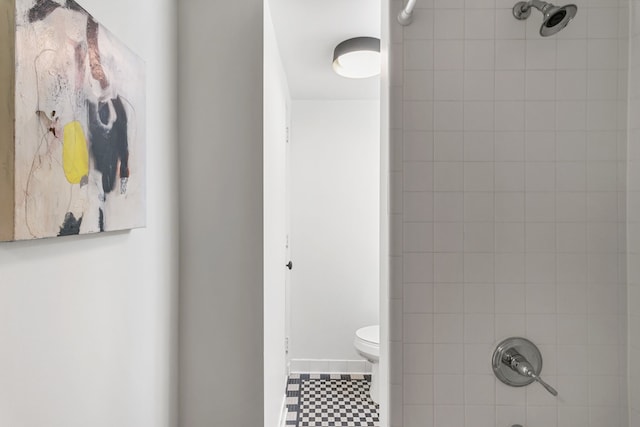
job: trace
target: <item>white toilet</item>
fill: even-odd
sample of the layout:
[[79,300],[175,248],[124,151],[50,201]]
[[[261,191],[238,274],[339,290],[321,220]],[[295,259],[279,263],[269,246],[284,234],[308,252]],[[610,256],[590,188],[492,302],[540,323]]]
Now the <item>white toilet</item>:
[[361,328],[356,331],[354,341],[355,350],[372,364],[372,372],[371,379],[370,396],[373,401],[377,403],[379,399],[379,387],[378,383],[380,346],[380,340],[379,325],[374,325]]

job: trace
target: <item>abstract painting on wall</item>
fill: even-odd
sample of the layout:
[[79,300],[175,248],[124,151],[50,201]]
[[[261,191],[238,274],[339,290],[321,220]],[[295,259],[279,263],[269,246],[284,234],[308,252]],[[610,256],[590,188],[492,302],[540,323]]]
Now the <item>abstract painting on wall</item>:
[[1,23],[0,54],[0,241],[23,240],[128,229],[146,226],[145,63],[73,0],[0,0]]

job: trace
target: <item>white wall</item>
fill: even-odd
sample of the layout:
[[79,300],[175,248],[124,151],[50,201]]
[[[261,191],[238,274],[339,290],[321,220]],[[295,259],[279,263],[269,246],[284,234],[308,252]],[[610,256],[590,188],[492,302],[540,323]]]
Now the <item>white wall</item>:
[[[627,426],[626,400],[625,208],[624,178],[626,153],[627,11],[625,2],[577,0],[578,16],[557,36],[542,39],[538,33],[542,15],[534,10],[527,22],[517,22],[512,15],[513,1],[419,1],[413,24],[403,29],[393,21],[392,70],[392,295],[392,426],[559,426]],[[496,381],[488,361],[497,342],[511,335],[525,336],[540,346],[544,360],[543,378],[559,390],[555,399],[538,385],[515,389]]]
[[277,427],[284,397],[287,373],[286,368],[285,333],[286,293],[285,289],[286,275],[286,222],[287,214],[286,187],[286,167],[288,112],[290,100],[286,78],[277,44],[269,7],[269,2],[265,0],[264,43],[264,195],[264,341],[265,403],[264,426]]
[[58,426],[62,427],[101,426],[108,427],[175,426],[175,385],[177,262],[177,216],[176,125],[175,52],[176,42],[175,3],[169,0],[111,1],[85,0],[82,5],[147,62],[148,227],[130,232],[0,245],[0,425],[22,427]]
[[180,408],[179,423],[180,427],[219,426],[255,427],[263,424],[263,186],[263,0],[224,3],[190,0],[183,0],[178,3],[178,23],[180,38],[178,46],[180,149],[180,320],[179,390]]
[[379,323],[379,295],[380,181],[380,103],[376,101],[311,101],[293,100],[291,114],[291,248],[294,267],[291,276],[291,328],[290,355],[292,359],[337,359],[346,360],[359,358],[353,347],[354,332],[360,327]]

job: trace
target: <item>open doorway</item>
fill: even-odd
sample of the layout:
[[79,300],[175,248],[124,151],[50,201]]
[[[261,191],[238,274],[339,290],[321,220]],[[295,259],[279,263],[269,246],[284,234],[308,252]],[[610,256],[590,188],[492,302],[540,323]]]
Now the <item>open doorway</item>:
[[282,0],[265,0],[265,36],[264,65],[265,81],[264,210],[265,279],[264,300],[265,426],[294,425],[290,412],[287,421],[286,378],[298,379],[301,389],[305,379],[338,380],[370,381],[371,365],[353,347],[356,330],[365,326],[380,325],[380,392],[377,425],[385,426],[388,397],[387,333],[388,329],[388,218],[387,209],[388,143],[387,100],[383,89],[385,76],[359,80],[345,79],[332,72],[331,61],[334,47],[346,38],[362,36],[385,38],[381,28],[386,2],[332,0],[328,1],[289,2]]

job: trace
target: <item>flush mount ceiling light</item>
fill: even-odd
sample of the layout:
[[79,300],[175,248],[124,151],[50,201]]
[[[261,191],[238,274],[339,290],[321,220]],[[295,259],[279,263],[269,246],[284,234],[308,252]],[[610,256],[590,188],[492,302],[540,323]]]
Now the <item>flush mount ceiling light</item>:
[[371,37],[358,37],[346,40],[337,45],[334,51],[333,60],[333,68],[336,73],[344,77],[351,78],[366,78],[378,75],[380,72],[380,39]]

